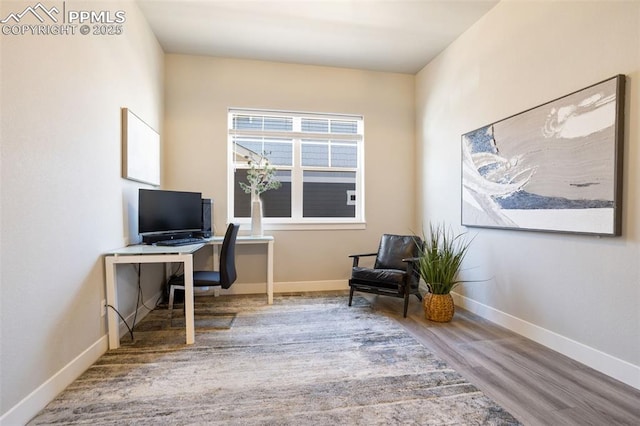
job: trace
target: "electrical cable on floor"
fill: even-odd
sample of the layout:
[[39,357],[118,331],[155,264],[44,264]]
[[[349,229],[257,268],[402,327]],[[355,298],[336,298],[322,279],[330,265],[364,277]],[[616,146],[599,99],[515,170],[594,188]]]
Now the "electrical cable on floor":
[[[155,304],[153,308],[146,305],[144,301],[143,292],[142,288],[141,287],[141,272],[142,271],[138,270],[138,305],[137,307],[141,306],[140,305],[144,306],[147,310],[151,311],[158,307],[158,303],[162,300],[162,296],[159,297]],[[140,269],[140,263],[139,265],[138,263],[139,267]]]
[[130,334],[132,341],[134,340],[133,329],[130,327],[129,326],[124,318],[117,309],[113,306],[109,304],[107,304],[106,307],[109,308],[113,309],[120,318],[127,328]]
[[[138,292],[136,300],[136,306],[133,321],[131,327],[127,324],[127,322],[122,316],[112,305],[107,305],[112,308],[118,315],[122,320],[129,331],[130,336],[132,341],[134,341],[134,331],[137,319],[138,311],[140,304],[140,299],[142,295],[141,280],[141,264],[137,264],[137,269],[136,264],[132,264],[137,273],[137,280]],[[142,305],[146,307],[143,302]]]
[[159,297],[155,304],[155,307],[153,308],[148,307],[144,302],[143,293],[141,285],[141,264],[133,264],[134,269],[136,269],[137,275],[137,282],[138,290],[136,302],[136,306],[134,314],[133,322],[131,328],[128,324],[125,319],[115,307],[109,304],[105,305],[114,310],[128,329],[132,342],[134,339],[134,329],[136,324],[139,307],[142,305],[143,306],[150,311],[154,310],[158,306],[160,301],[162,300],[162,296]]
[[163,297],[162,293],[157,299],[155,305],[154,310],[161,306],[162,306]]

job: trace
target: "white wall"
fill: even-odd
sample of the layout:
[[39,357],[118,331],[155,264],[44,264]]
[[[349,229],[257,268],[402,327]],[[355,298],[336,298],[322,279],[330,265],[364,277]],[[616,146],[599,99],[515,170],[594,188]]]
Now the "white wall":
[[459,303],[511,328],[634,386],[640,387],[640,241],[639,128],[638,111],[640,96],[640,2],[513,2],[500,3],[417,75],[417,130],[420,183],[419,191],[421,218],[425,223],[431,220],[460,225],[460,158],[462,134],[619,74],[627,75],[623,212],[623,237],[613,238],[472,228],[476,237],[466,263],[468,280],[488,278],[485,282],[464,285]]
[[[67,9],[125,11],[124,34],[105,36],[79,34],[66,36],[0,35],[1,177],[1,350],[0,414],[5,424],[19,424],[25,421],[77,373],[71,365],[76,361],[90,365],[106,348],[106,320],[100,316],[100,303],[104,296],[103,252],[124,245],[129,232],[127,214],[140,186],[121,178],[120,107],[129,107],[156,128],[162,128],[163,53],[136,6],[130,2],[66,2]],[[123,270],[123,275],[132,277],[122,290],[123,303],[130,311],[135,293],[135,273]],[[3,2],[0,6],[0,16],[21,12],[34,2]]]
[[[346,285],[351,265],[347,254],[375,250],[382,232],[406,233],[415,227],[415,206],[413,184],[415,180],[415,163],[414,76],[410,75],[267,62],[178,55],[166,55],[165,171],[167,187],[185,190],[196,190],[215,200],[214,214],[217,233],[223,234],[227,221],[227,111],[229,107],[237,107],[358,114],[363,114],[365,121],[366,230],[292,231],[265,231],[275,237],[275,291],[292,289],[289,283],[311,290],[319,283]],[[264,267],[259,264],[255,268],[250,262],[264,262],[264,255],[246,256],[247,247],[239,247],[245,254],[239,256],[239,284],[234,284],[232,290],[241,288],[242,283],[264,281]]]

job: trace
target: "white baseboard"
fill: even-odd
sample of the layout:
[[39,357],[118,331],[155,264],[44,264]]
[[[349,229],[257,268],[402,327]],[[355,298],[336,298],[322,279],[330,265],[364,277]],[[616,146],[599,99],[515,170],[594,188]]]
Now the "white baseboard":
[[61,392],[98,360],[100,356],[106,352],[108,348],[108,338],[105,334],[97,341],[66,365],[64,367],[13,407],[0,418],[0,425],[5,425],[9,426],[18,425],[24,425],[41,410]]
[[328,280],[324,281],[291,282],[274,283],[274,293],[306,292],[332,291],[341,290],[348,290],[349,288],[347,280]]
[[452,293],[456,305],[538,343],[543,345],[632,387],[640,390],[640,367],[573,340],[541,327],[456,293]]
[[[274,294],[279,293],[304,292],[330,291],[341,290],[348,290],[348,280],[326,280],[324,281],[286,282],[278,282],[274,283]],[[266,287],[265,283],[237,283],[226,290],[222,290],[220,294],[266,294]]]
[[[25,424],[92,365],[108,350],[108,336],[106,334],[79,355],[3,415],[0,419],[0,425],[12,426]],[[137,322],[145,317],[151,310],[142,305],[138,311]],[[129,329],[120,321],[120,336],[127,334]],[[144,302],[148,305],[151,301],[155,302],[162,293],[158,293]],[[135,313],[133,313],[126,318],[127,323],[131,324]]]

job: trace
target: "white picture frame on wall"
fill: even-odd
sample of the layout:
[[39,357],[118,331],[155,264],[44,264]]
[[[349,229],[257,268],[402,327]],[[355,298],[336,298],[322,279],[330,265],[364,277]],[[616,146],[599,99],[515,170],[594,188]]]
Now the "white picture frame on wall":
[[156,186],[160,186],[160,134],[135,114],[129,108],[122,108],[122,176],[127,179]]

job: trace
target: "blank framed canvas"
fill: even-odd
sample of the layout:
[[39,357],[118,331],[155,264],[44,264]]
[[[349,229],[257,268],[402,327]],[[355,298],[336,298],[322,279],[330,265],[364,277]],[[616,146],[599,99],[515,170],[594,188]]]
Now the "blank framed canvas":
[[136,115],[129,108],[122,108],[122,172],[124,178],[156,186],[160,186],[160,136],[155,130]]

